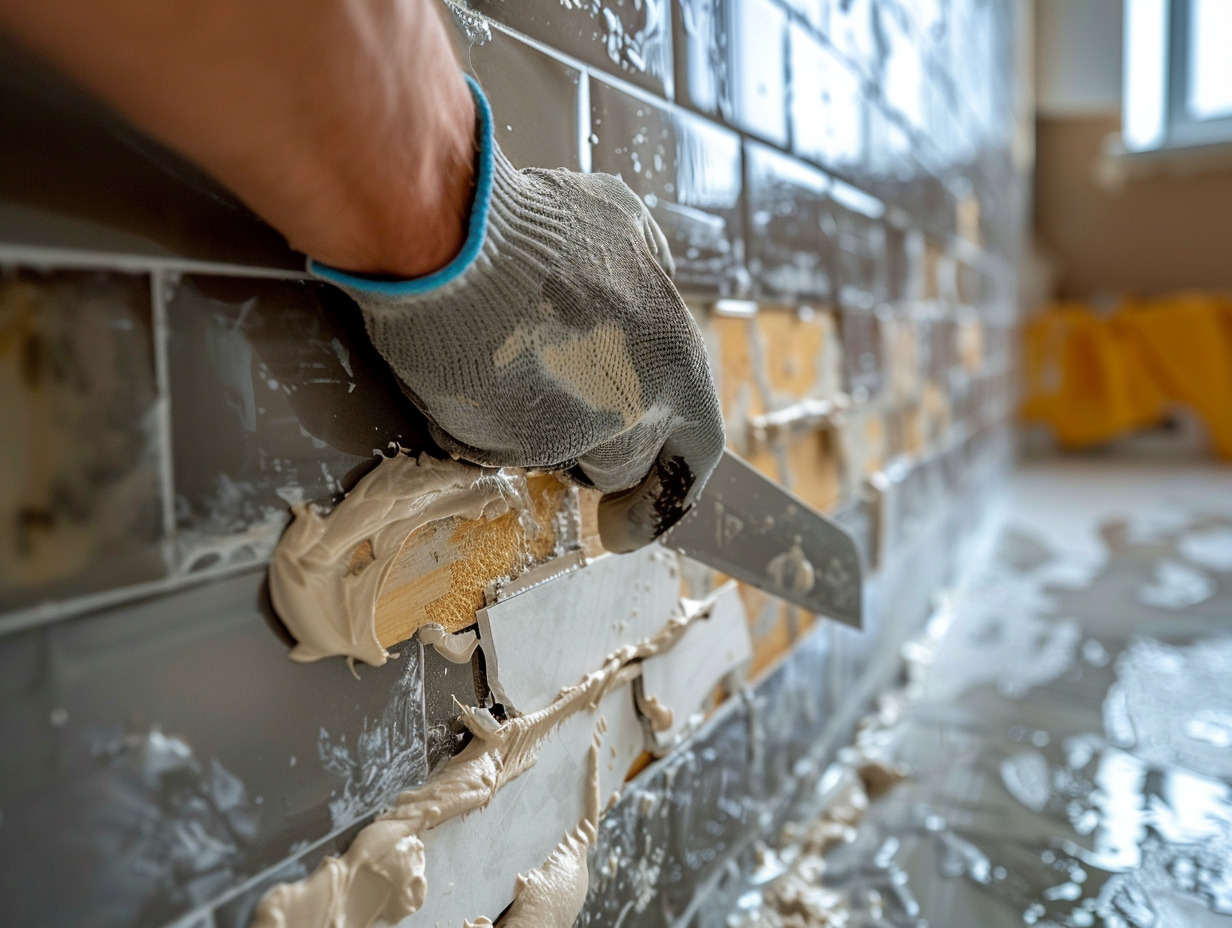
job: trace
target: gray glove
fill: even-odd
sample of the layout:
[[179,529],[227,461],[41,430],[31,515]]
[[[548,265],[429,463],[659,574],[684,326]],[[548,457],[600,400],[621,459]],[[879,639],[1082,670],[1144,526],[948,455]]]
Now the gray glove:
[[397,375],[406,393],[429,418],[437,442],[457,458],[485,466],[559,469],[603,491],[599,529],[608,550],[633,551],[666,530],[689,508],[723,452],[724,438],[720,409],[699,330],[668,277],[672,264],[665,239],[640,199],[616,176],[584,175],[564,170],[514,169],[495,144],[489,105],[472,80],[479,118],[476,193],[465,246],[447,267],[424,278],[392,282],[368,279],[311,262],[311,271],[348,291],[361,307],[372,342]]

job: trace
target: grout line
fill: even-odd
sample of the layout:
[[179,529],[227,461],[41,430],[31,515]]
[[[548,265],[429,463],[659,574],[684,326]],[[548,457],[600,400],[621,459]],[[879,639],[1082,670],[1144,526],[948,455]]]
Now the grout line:
[[50,266],[73,269],[99,269],[135,273],[187,273],[294,280],[315,279],[305,271],[280,270],[275,268],[196,260],[188,258],[170,257],[7,243],[0,243],[0,265]]
[[162,595],[179,592],[192,587],[237,576],[249,571],[265,570],[266,560],[224,566],[192,574],[170,575],[159,579],[86,594],[63,601],[55,601],[13,610],[0,616],[0,638],[13,633],[52,624],[86,614]]
[[584,173],[591,173],[593,168],[593,158],[591,138],[592,134],[591,115],[590,80],[589,71],[582,70],[579,75],[577,95],[578,115],[578,156],[580,171]]
[[[265,569],[266,561],[262,560],[216,568],[198,573],[171,575],[155,580],[84,595],[62,602],[56,602],[15,610],[0,616],[0,636],[44,625],[147,598],[173,593],[199,585]],[[918,468],[931,465],[948,454],[955,452],[959,447],[998,423],[988,423],[974,429],[969,422],[961,421],[953,424],[941,445],[900,462],[906,466],[902,478]],[[853,409],[867,408],[864,404]]]
[[172,283],[165,271],[155,269],[150,276],[154,340],[155,377],[158,398],[157,429],[159,444],[159,477],[163,535],[162,542],[164,561],[170,575],[178,575],[180,567],[175,545],[177,529],[175,515],[174,468],[171,422],[171,399],[169,361],[169,349],[170,333],[166,308],[167,289]]
[[[352,819],[349,823],[331,830],[326,834],[300,848],[293,854],[286,857],[256,873],[239,883],[228,888],[193,913],[208,911],[212,914],[220,907],[230,903],[246,894],[281,870],[303,858],[352,829],[369,824],[382,810],[393,802],[393,795],[387,801]],[[422,784],[410,784],[403,789],[413,789]],[[417,643],[418,637],[412,640]],[[427,777],[432,776],[429,770]]]

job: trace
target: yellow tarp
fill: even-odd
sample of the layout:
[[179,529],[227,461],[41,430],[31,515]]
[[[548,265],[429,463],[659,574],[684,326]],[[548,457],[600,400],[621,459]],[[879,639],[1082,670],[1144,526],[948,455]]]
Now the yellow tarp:
[[1194,410],[1206,424],[1216,454],[1232,461],[1232,298],[1203,295],[1186,295],[1148,301],[1127,301],[1111,315],[1101,315],[1081,304],[1058,304],[1029,322],[1024,331],[1025,419],[1051,425],[1060,443],[1071,448],[1095,445],[1160,422],[1168,405],[1182,404]]

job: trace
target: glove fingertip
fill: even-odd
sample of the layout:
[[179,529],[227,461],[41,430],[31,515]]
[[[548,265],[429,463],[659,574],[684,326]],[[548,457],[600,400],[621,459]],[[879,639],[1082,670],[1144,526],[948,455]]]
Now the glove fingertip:
[[668,276],[670,278],[675,277],[675,263],[667,240],[662,230],[647,207],[643,203],[643,231],[649,248],[656,261]]
[[687,512],[686,500],[695,481],[693,472],[682,458],[675,457],[664,461],[660,459],[641,483],[630,489],[605,495],[598,505],[598,529],[604,548],[615,553],[628,553],[649,544],[671,528]]

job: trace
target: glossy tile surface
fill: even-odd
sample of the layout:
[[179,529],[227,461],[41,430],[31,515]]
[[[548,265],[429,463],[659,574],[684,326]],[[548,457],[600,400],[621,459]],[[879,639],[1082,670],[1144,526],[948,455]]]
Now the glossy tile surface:
[[730,0],[672,0],[672,16],[675,58],[676,101],[713,116],[729,117],[732,112],[732,84],[730,69],[728,24],[731,7]]
[[821,226],[832,178],[815,168],[756,142],[745,142],[745,154],[749,232],[749,270],[758,292],[770,296],[829,297],[833,291],[832,262]]
[[305,500],[329,501],[345,490],[374,463],[373,453],[386,450],[391,442],[416,450],[436,447],[427,439],[425,421],[401,392],[394,377],[368,341],[358,309],[339,291],[325,284],[186,276],[167,285],[177,555],[180,569],[190,571],[261,560],[269,554],[289,516],[288,505]]
[[820,0],[823,7],[820,15],[822,19],[821,31],[840,54],[863,73],[870,74],[875,71],[878,61],[878,50],[874,19],[875,0]]
[[930,83],[926,78],[923,53],[912,32],[911,24],[905,13],[896,5],[885,3],[876,5],[877,30],[882,51],[880,82],[883,99],[892,110],[901,115],[912,130],[922,133],[929,129],[927,99]]
[[555,0],[466,0],[470,8],[590,65],[616,74],[628,81],[671,98],[673,78],[669,0],[598,0],[582,3],[561,3]]
[[[1232,507],[1228,475],[1206,466],[1100,461],[1045,462],[1029,467],[1018,478],[995,559],[945,618],[947,629],[916,677],[915,693],[899,721],[879,738],[889,761],[909,766],[914,774],[872,805],[853,836],[825,858],[824,887],[850,902],[851,923],[917,928],[927,925],[1226,925],[1232,920],[1226,843],[1232,811],[1232,772],[1221,725],[1230,708],[1224,680],[1232,655],[1226,620],[1232,588]],[[745,926],[760,906],[751,895],[728,924]]]
[[[578,70],[551,57],[488,23],[481,30],[474,27],[475,20],[460,10],[455,21],[461,42],[463,63],[480,82],[492,108],[497,142],[514,167],[566,168],[576,171],[581,169],[580,148],[582,144],[578,92],[581,75]],[[526,94],[527,87],[534,87],[534,95]]]
[[160,399],[156,381],[150,280],[147,276],[86,272],[5,271],[0,273],[0,422],[5,452],[0,458],[0,609],[28,606],[160,577],[165,571],[161,546],[164,537],[159,475],[164,448],[159,426]]
[[0,741],[0,775],[5,797],[0,854],[0,894],[7,926],[160,926],[198,904],[210,902],[305,846],[349,825],[425,775],[426,761],[418,648],[409,643],[400,659],[353,678],[342,659],[306,665],[291,663],[262,592],[263,574],[253,572],[179,594],[8,636],[0,641]]
[[838,173],[859,173],[866,146],[867,125],[863,78],[841,55],[799,23],[792,22],[789,31],[791,77],[790,106],[792,149],[799,155]]
[[730,58],[731,106],[729,121],[748,132],[776,145],[786,146],[788,138],[787,103],[787,18],[780,7],[770,0],[740,0],[731,4],[726,34]]
[[643,198],[668,239],[676,266],[676,285],[689,292],[731,294],[742,287],[744,242],[740,200],[742,188],[740,139],[734,133],[681,110],[657,106],[594,80],[590,86],[593,170],[619,175]]
[[881,322],[876,313],[868,310],[851,310],[840,314],[839,321],[845,352],[847,389],[855,397],[872,398],[880,391],[885,381],[885,348]]
[[888,288],[884,215],[885,207],[879,200],[837,179],[831,186],[822,221],[822,229],[830,240],[838,305],[842,308],[869,308],[888,297]]

